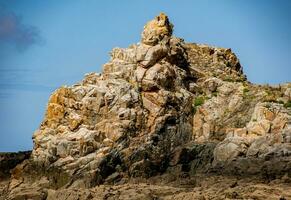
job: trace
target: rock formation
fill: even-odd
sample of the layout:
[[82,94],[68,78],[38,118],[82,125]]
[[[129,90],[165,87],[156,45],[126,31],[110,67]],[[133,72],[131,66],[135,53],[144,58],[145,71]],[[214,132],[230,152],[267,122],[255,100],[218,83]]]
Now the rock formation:
[[[248,82],[237,57],[230,49],[219,48],[185,42],[181,39],[173,36],[173,26],[166,15],[162,13],[153,20],[146,24],[142,33],[141,43],[135,44],[127,48],[114,48],[111,53],[111,60],[103,66],[102,74],[90,73],[80,82],[70,87],[64,86],[56,90],[50,97],[44,120],[33,136],[34,145],[31,157],[20,164],[13,170],[7,194],[7,199],[65,199],[73,193],[83,199],[93,199],[94,195],[88,188],[93,188],[101,184],[127,184],[132,180],[153,180],[157,177],[163,177],[164,182],[169,183],[171,178],[179,176],[190,179],[196,176],[209,176],[248,177],[270,181],[277,179],[291,180],[291,82],[273,87],[265,85],[256,85]],[[139,199],[155,199],[155,197],[144,196]],[[119,199],[132,199],[134,197],[124,196]],[[76,192],[79,188],[85,188],[81,191]],[[190,195],[189,199],[196,197]]]

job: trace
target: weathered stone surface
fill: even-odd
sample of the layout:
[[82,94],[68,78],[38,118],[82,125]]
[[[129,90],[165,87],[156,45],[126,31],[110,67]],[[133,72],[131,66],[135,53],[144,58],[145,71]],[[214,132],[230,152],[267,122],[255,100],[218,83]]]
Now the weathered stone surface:
[[144,30],[142,34],[142,43],[149,45],[155,45],[166,37],[168,37],[172,35],[173,30],[173,26],[169,21],[168,17],[163,13],[160,13],[155,19],[149,22],[145,25]]
[[214,152],[214,158],[216,162],[223,162],[231,160],[239,156],[246,155],[248,145],[244,138],[235,136],[237,137],[231,137],[227,138],[222,142],[217,145]]

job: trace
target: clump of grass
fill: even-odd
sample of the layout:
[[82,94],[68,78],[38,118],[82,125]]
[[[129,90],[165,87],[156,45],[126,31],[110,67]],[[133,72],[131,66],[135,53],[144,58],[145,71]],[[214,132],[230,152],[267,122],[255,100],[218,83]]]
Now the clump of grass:
[[233,79],[229,77],[225,77],[223,80],[223,81],[230,82],[235,82],[235,80],[233,80]]
[[227,75],[223,77],[222,76],[222,80],[228,82],[243,82],[244,83],[245,82],[245,78],[240,76],[241,77],[235,77]]
[[245,94],[249,92],[250,90],[246,87],[244,87],[243,92],[243,94]]
[[200,96],[196,98],[195,98],[192,105],[192,112],[195,114],[197,110],[197,107],[203,105],[205,101],[205,97],[201,96]]
[[288,100],[284,105],[285,108],[291,108],[291,100]]
[[243,98],[247,98],[249,95],[248,96],[249,91],[250,91],[248,87],[244,87],[243,90]]
[[284,101],[280,100],[278,101],[277,102],[277,103],[282,104],[284,104]]
[[194,102],[194,106],[196,107],[204,104],[204,97],[200,97],[202,96],[195,98]]

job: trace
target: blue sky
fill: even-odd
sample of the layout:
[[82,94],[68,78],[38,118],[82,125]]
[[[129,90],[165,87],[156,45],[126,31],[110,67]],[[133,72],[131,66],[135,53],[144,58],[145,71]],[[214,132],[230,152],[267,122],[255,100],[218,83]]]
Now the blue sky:
[[109,51],[116,46],[125,47],[140,40],[140,34],[145,23],[160,12],[165,12],[170,18],[174,25],[174,34],[190,42],[209,44],[215,46],[231,48],[238,56],[249,80],[255,83],[265,83],[274,84],[291,81],[291,1],[287,0],[192,0],[175,0],[171,1],[157,0],[118,0],[88,0],[84,1],[58,0],[43,1],[33,0],[0,0],[0,121],[1,125],[0,140],[0,151],[14,151],[32,149],[32,143],[31,136],[38,127],[43,118],[49,94],[61,85],[70,85],[82,79],[84,74],[92,71],[100,72],[104,63],[109,59]]

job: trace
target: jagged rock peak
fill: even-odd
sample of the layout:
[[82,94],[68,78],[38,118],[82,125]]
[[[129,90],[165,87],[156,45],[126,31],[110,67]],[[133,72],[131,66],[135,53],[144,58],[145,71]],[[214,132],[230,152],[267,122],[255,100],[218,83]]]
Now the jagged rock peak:
[[173,26],[172,22],[171,24],[167,15],[163,13],[160,13],[160,14],[146,24],[142,33],[142,43],[153,46],[154,45],[155,45],[165,38],[171,36],[173,31]]

